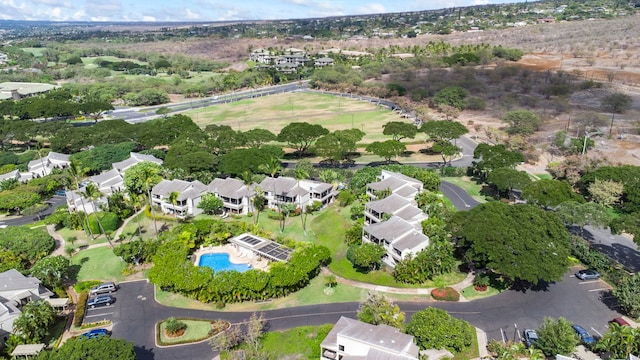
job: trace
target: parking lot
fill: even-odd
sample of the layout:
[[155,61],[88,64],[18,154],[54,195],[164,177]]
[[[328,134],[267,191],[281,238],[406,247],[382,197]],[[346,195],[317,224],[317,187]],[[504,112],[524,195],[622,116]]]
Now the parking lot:
[[88,306],[87,307],[84,319],[83,320],[83,324],[94,323],[104,321],[109,321],[114,322],[115,319],[118,318],[119,312],[118,297],[121,296],[120,291],[117,291],[111,294],[113,302],[108,305],[97,306],[93,309]]
[[567,273],[561,282],[549,285],[548,289],[532,296],[529,294],[524,302],[514,301],[514,303],[520,303],[520,313],[512,316],[505,316],[509,310],[505,310],[501,319],[512,319],[512,324],[506,321],[496,322],[497,328],[493,329],[487,329],[490,338],[520,341],[524,329],[535,329],[541,326],[545,316],[554,318],[563,317],[573,323],[580,325],[597,338],[601,337],[608,329],[608,322],[619,315],[611,304],[612,297],[610,293],[611,287],[602,280],[593,280],[583,281],[575,277],[573,272]]

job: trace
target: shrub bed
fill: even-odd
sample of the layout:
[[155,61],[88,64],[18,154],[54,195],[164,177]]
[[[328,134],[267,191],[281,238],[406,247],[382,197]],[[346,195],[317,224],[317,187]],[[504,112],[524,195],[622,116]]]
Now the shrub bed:
[[454,289],[450,287],[446,287],[444,288],[437,288],[432,290],[431,295],[435,300],[450,301],[459,301],[460,297],[460,294]]
[[82,291],[78,297],[78,301],[74,315],[73,324],[74,326],[79,327],[82,325],[83,320],[86,310],[86,305],[88,297],[88,292],[86,291]]
[[591,248],[588,241],[578,237],[573,237],[572,254],[586,266],[597,271],[611,284],[615,286],[619,285],[623,279],[631,275],[619,264],[611,259],[601,252],[596,249]]
[[208,320],[192,318],[173,318],[178,322],[188,324],[187,331],[182,337],[173,339],[165,337],[163,334],[166,328],[167,321],[156,323],[156,341],[159,346],[168,346],[193,343],[202,341],[220,333],[230,327],[230,323],[223,320],[216,320],[212,321]]

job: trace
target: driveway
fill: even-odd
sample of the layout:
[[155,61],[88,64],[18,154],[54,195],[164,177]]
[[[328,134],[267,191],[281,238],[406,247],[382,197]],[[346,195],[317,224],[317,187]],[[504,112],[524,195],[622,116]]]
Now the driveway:
[[[603,281],[581,281],[573,276],[575,270],[566,274],[560,282],[551,284],[535,291],[529,290],[524,291],[510,290],[490,298],[471,302],[458,302],[454,303],[427,301],[419,303],[398,303],[401,309],[407,313],[407,317],[429,306],[434,306],[449,311],[452,316],[464,319],[487,332],[488,338],[502,339],[503,335],[512,340],[516,335],[516,326],[519,333],[526,328],[536,328],[540,326],[545,316],[557,318],[561,316],[581,325],[595,335],[604,333],[607,328],[607,321],[619,315],[616,311],[607,306],[607,293],[608,287]],[[163,306],[153,300],[153,285],[144,281],[121,283],[113,317],[113,337],[135,342],[137,359],[211,359],[215,355],[207,343],[165,348],[157,348],[154,338],[156,322],[172,316],[211,319],[224,319],[236,324],[249,318],[252,313],[223,312],[182,309]],[[268,322],[268,331],[276,331],[306,325],[317,325],[336,322],[340,316],[355,317],[359,304],[355,303],[313,305],[265,311],[264,315]]]
[[47,209],[35,215],[23,216],[2,221],[0,221],[0,225],[17,226],[22,225],[26,225],[43,219],[52,213],[59,206],[66,205],[66,196],[60,196],[56,195],[44,201],[49,205]]

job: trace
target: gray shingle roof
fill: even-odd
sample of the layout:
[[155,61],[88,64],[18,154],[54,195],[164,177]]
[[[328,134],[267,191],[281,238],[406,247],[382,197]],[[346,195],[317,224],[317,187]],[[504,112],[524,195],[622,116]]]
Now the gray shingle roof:
[[382,199],[369,202],[365,205],[366,208],[373,210],[380,213],[392,214],[397,211],[407,206],[411,205],[411,201],[404,198],[396,194],[392,194],[387,197]]
[[23,275],[18,271],[14,269],[10,269],[0,274],[0,291],[8,291],[38,288],[40,286],[40,282],[37,278],[31,277],[27,277]]
[[139,153],[131,152],[130,157],[120,162],[116,162],[112,164],[113,168],[120,172],[124,171],[130,167],[135,165],[141,162],[146,161],[152,162],[160,165],[164,163],[162,160],[157,158],[152,155],[141,154]]
[[407,221],[393,215],[389,220],[378,223],[370,224],[364,228],[365,231],[378,239],[384,239],[390,242],[392,242],[406,234],[415,231],[415,227]]
[[207,186],[202,183],[198,181],[192,181],[186,189],[181,192],[177,199],[179,201],[196,198],[200,196],[208,190]]
[[152,190],[152,194],[167,197],[173,192],[181,192],[187,189],[190,184],[189,182],[181,180],[171,180],[171,181],[163,179],[161,182],[154,186]]
[[208,190],[209,192],[218,194],[219,196],[232,198],[235,199],[239,199],[246,196],[251,196],[254,192],[252,188],[246,185],[240,180],[232,178],[228,178],[224,179],[216,178],[208,186]]
[[112,169],[112,170],[107,171],[89,178],[89,181],[96,183],[99,187],[103,187],[112,186],[112,185],[123,181],[122,177],[118,171]]

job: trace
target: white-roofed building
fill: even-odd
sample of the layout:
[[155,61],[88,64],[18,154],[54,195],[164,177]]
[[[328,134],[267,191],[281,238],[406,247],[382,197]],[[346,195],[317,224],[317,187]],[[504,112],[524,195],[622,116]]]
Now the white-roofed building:
[[[199,209],[198,206],[204,194],[208,191],[208,187],[199,181],[190,182],[181,180],[163,180],[154,187],[151,192],[152,201],[153,205],[161,208],[163,213],[170,214],[174,214],[179,218],[185,218],[189,216],[194,216],[202,213],[202,209]],[[171,202],[170,197],[173,192],[178,193],[175,205]]]
[[53,152],[49,152],[46,157],[29,161],[27,168],[28,168],[27,172],[20,174],[20,181],[27,181],[31,179],[45,176],[50,174],[55,169],[62,169],[67,168],[70,164],[70,155]]
[[304,208],[316,201],[320,202],[324,206],[332,202],[336,194],[331,184],[324,183],[310,180],[298,180],[288,177],[266,177],[259,185],[260,189],[264,192],[264,196],[267,201],[267,206],[273,209],[277,209],[279,204],[290,203],[295,204]]
[[240,214],[246,214],[251,211],[251,199],[256,192],[252,186],[245,185],[243,181],[232,178],[221,179],[216,177],[208,186],[208,192],[213,194],[223,201],[223,209],[225,213]]
[[118,162],[112,164],[114,170],[118,171],[123,177],[126,170],[133,166],[145,161],[152,162],[162,166],[163,160],[159,159],[152,155],[141,154],[139,153],[131,152],[129,158],[122,161]]
[[345,317],[341,317],[337,322],[321,344],[321,360],[339,360],[356,359],[379,360],[398,360],[419,359],[419,348],[414,342],[413,336],[402,333],[399,329],[386,325],[373,325]]

